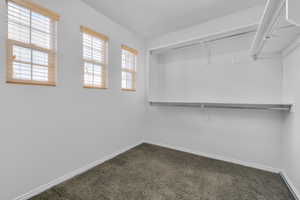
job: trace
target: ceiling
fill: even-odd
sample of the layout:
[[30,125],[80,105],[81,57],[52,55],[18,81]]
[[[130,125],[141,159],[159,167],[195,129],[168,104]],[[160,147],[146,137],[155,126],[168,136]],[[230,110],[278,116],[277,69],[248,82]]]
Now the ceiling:
[[128,28],[146,38],[150,38],[191,26],[207,21],[211,19],[223,16],[228,14],[234,12],[254,6],[265,3],[265,0],[82,0],[95,9],[123,26]]

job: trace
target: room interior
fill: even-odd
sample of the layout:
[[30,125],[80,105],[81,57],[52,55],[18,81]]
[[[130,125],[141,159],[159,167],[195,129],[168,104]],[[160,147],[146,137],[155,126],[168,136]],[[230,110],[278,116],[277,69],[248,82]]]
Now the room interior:
[[140,199],[155,200],[199,199],[216,200],[300,200],[300,146],[298,104],[300,97],[298,86],[300,82],[300,17],[299,12],[300,4],[298,0],[253,0],[249,1],[231,0],[200,1],[160,0],[145,1],[141,0],[71,0],[8,0],[0,2],[1,51],[0,88],[2,95],[1,113],[0,168],[0,200],[130,200]]

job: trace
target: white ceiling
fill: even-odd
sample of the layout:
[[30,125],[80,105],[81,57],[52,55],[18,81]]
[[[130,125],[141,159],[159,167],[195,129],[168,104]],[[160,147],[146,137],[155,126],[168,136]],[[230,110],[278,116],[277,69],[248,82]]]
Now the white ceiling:
[[211,19],[223,16],[232,12],[234,12],[254,6],[265,3],[265,0],[82,0],[98,11],[120,24],[141,35],[146,38],[157,36],[165,33],[174,31],[201,23]]

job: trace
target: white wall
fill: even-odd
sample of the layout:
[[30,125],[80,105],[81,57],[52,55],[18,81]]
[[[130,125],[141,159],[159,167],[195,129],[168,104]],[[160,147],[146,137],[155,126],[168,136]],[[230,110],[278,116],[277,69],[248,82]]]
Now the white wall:
[[255,61],[249,56],[249,51],[253,38],[253,34],[237,37],[233,39],[222,40],[202,46],[202,45],[174,50],[158,54],[152,54],[151,59],[150,74],[150,99],[155,99],[160,98],[177,100],[211,102],[211,101],[232,102],[269,103],[278,103],[281,99],[281,86],[282,72],[281,57],[276,57],[269,59],[262,59]]
[[[1,67],[0,72],[0,91],[1,95],[0,114],[1,125],[0,130],[1,135],[0,140],[0,199],[9,200],[76,169],[126,147],[141,142],[143,133],[142,122],[145,114],[144,63],[144,41],[104,16],[96,12],[85,4],[78,0],[61,0],[57,1],[41,0],[34,1],[60,14],[61,18],[59,23],[58,40],[59,51],[58,66],[58,80],[57,87],[50,87],[15,85],[5,84],[5,52],[6,16],[5,1],[0,1],[0,27],[1,33],[0,44],[3,48],[0,52]],[[82,88],[81,44],[80,25],[84,25],[109,36],[109,90],[86,89]],[[137,92],[120,92],[121,79],[121,72],[120,68],[121,58],[120,44],[125,44],[139,50],[140,54],[139,58],[137,78],[138,79]]]
[[[221,41],[211,45],[212,55],[208,65],[207,53],[200,47],[186,48],[162,55],[153,55],[151,59],[150,74],[150,86],[149,99],[165,99],[195,101],[245,102],[268,103],[281,101],[282,67],[280,58],[253,61],[249,57],[248,51],[251,43],[251,36],[232,40]],[[149,133],[145,136],[147,141],[183,149],[197,153],[241,162],[268,169],[281,168],[280,155],[280,144],[282,124],[282,116],[280,112],[240,110],[221,110],[192,108],[166,107],[148,106],[150,128]],[[246,26],[245,21],[254,24],[259,18],[257,14],[258,8],[220,18],[198,26],[163,36],[148,42],[148,48],[167,45],[176,41],[184,41],[190,39],[190,35],[201,36],[206,29],[206,34],[224,31],[237,27]]]
[[291,113],[285,116],[284,127],[282,135],[282,158],[283,168],[285,172],[298,191],[298,195],[300,198],[300,175],[299,171],[300,167],[300,161],[299,157],[300,149],[300,137],[299,133],[300,129],[300,114],[299,116],[300,108],[299,106],[300,102],[300,92],[299,88],[300,82],[300,70],[299,66],[300,62],[300,48],[298,48],[283,59],[284,70],[283,83],[283,92],[284,101],[294,103],[295,105],[294,112]]

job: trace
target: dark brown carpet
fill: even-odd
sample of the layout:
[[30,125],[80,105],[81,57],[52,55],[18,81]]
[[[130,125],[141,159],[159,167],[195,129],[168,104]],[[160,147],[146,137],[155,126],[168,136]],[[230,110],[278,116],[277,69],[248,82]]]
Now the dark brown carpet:
[[35,197],[31,200],[292,200],[291,195],[279,175],[263,171],[198,156],[161,147],[148,144],[143,144],[135,148],[82,174]]

